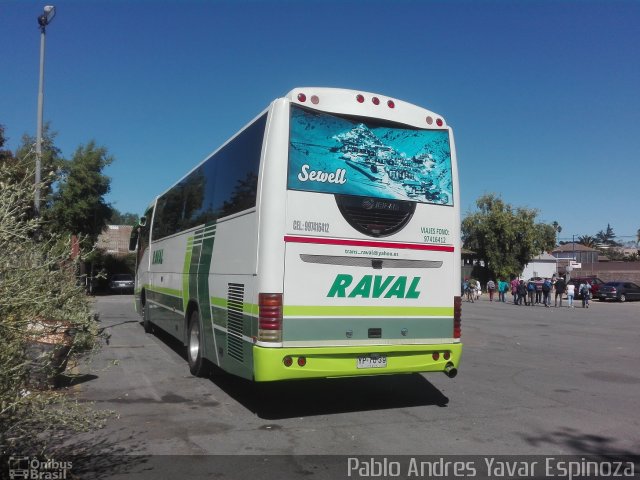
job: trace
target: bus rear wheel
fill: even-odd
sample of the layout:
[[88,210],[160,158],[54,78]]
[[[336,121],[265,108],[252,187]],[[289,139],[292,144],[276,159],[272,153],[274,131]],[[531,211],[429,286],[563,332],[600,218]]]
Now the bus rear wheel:
[[197,377],[207,377],[209,374],[208,364],[203,357],[203,344],[202,340],[203,336],[200,325],[199,314],[197,310],[194,310],[190,315],[188,331],[187,352],[188,361],[191,374]]

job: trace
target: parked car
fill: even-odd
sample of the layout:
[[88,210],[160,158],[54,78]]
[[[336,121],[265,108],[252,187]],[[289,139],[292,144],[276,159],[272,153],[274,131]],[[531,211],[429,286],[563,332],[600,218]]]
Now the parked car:
[[579,289],[580,285],[584,283],[589,283],[591,286],[591,298],[598,298],[598,294],[600,287],[606,283],[597,277],[593,276],[591,277],[579,277],[571,278],[568,283],[575,285],[575,299],[581,299],[582,295],[580,294]]
[[129,274],[116,274],[111,277],[109,284],[109,290],[113,293],[122,293],[129,292],[133,293],[134,287],[134,279],[133,275]]
[[640,286],[634,283],[626,281],[613,281],[606,283],[600,287],[597,297],[600,301],[605,301],[609,299],[616,300],[623,302],[633,300],[640,300]]

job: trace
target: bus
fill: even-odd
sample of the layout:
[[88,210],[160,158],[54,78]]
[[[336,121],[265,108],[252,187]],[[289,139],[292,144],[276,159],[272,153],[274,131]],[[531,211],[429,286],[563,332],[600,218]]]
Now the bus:
[[363,91],[313,87],[297,88],[272,103],[231,138],[152,202],[132,234],[132,249],[136,249],[135,304],[147,333],[158,327],[184,344],[190,372],[197,377],[225,372],[258,382],[319,378],[436,372],[455,377],[461,357],[460,230],[458,175],[453,135],[443,116],[398,99]]

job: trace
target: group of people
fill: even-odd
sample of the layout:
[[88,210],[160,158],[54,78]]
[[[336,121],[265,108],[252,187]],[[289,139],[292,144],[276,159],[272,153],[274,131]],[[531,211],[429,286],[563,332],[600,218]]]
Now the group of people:
[[[509,282],[500,278],[496,283],[492,278],[488,281],[486,287],[489,297],[489,301],[493,301],[495,293],[498,292],[498,302],[506,302],[506,294],[510,291],[513,297],[513,303],[517,305],[532,306],[536,304],[543,304],[546,308],[550,307],[552,293],[555,293],[554,300],[554,307],[563,306],[563,298],[566,293],[569,308],[574,308],[574,300],[577,294],[581,295],[583,308],[589,308],[589,302],[591,295],[591,285],[587,282],[583,282],[576,288],[575,284],[568,283],[563,276],[558,277],[554,276],[536,281],[532,279],[527,281],[515,277]],[[480,282],[471,278],[465,278],[462,287],[463,294],[468,301],[473,302],[479,298],[482,291]]]

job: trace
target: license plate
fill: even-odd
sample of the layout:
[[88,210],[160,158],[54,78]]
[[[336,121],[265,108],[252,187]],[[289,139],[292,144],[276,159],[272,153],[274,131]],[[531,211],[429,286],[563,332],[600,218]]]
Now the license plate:
[[387,359],[386,355],[371,354],[371,355],[358,356],[357,361],[357,369],[374,368],[386,368],[387,364]]

